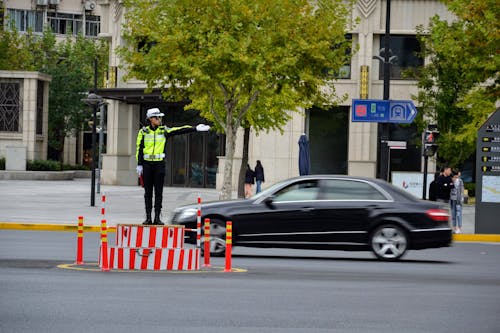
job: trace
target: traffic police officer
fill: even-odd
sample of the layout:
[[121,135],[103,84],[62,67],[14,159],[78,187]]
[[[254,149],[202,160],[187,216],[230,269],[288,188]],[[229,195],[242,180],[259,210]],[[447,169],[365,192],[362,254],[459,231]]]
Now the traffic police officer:
[[[162,204],[162,196],[165,173],[166,142],[169,137],[196,131],[207,131],[211,128],[208,125],[200,124],[195,127],[187,125],[179,127],[168,127],[161,124],[161,117],[165,115],[157,108],[147,109],[147,115],[146,117],[150,124],[140,129],[137,136],[136,147],[137,172],[139,176],[143,175],[143,180],[145,192],[145,200],[146,220],[142,223],[146,225],[156,224],[161,225],[165,224],[160,219]],[[155,217],[153,222],[151,215],[153,206],[152,206],[153,188],[155,195]]]

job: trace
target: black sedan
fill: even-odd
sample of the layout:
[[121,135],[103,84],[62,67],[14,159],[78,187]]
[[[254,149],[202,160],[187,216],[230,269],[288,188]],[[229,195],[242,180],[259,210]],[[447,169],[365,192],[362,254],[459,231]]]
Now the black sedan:
[[[377,258],[384,260],[398,260],[410,249],[424,249],[450,246],[452,239],[448,210],[440,204],[420,200],[382,180],[347,176],[327,175],[313,175],[293,178],[278,183],[249,199],[210,202],[201,205],[201,222],[206,218],[210,219],[211,255],[223,255],[225,250],[226,221],[233,221],[233,246],[348,250],[348,251],[371,250]],[[198,205],[178,207],[172,215],[171,224],[184,225],[188,228],[196,228]],[[195,236],[188,232],[190,242],[194,242]]]

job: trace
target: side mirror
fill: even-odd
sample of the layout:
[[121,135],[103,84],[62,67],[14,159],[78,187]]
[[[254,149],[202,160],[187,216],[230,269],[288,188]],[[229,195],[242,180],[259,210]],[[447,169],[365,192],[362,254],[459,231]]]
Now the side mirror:
[[265,203],[265,205],[272,209],[274,209],[275,208],[273,204],[274,200],[275,197],[271,195],[266,198],[265,198],[263,202]]

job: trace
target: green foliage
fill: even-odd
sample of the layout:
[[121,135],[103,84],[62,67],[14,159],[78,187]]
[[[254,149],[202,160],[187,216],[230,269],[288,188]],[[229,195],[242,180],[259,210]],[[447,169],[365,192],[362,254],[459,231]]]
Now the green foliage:
[[85,97],[84,93],[94,89],[94,59],[98,59],[99,75],[98,83],[103,82],[102,78],[107,67],[108,55],[108,47],[106,41],[85,38],[80,35],[75,38],[71,36],[57,44],[55,35],[47,29],[41,36],[30,33],[21,34],[14,30],[0,31],[0,70],[39,71],[51,75],[52,79],[49,85],[49,132],[48,139],[49,147],[59,153],[59,158],[62,162],[62,156],[65,137],[80,131],[90,118],[89,107],[82,103],[81,99]]
[[56,53],[59,59],[49,66],[46,71],[52,76],[52,81],[50,85],[49,102],[49,146],[53,149],[60,152],[62,160],[62,153],[64,145],[64,138],[71,134],[76,134],[87,122],[91,118],[92,110],[80,100],[86,97],[83,93],[93,89],[94,75],[94,59],[98,58],[98,65],[100,65],[99,73],[102,77],[107,64],[107,57],[108,49],[105,43],[96,41],[79,36],[75,39],[67,39],[56,46]]
[[419,102],[424,117],[420,125],[422,130],[427,123],[437,123],[441,134],[439,141],[440,146],[438,153],[440,163],[458,166],[474,152],[478,128],[495,109],[495,102],[499,99],[500,37],[498,14],[500,13],[500,2],[492,0],[444,0],[450,10],[459,18],[451,23],[442,20],[437,16],[432,18],[428,28],[418,27],[419,38],[423,47],[422,55],[428,59],[426,66],[419,72],[418,95],[414,96]]
[[475,197],[476,195],[475,191],[476,185],[475,183],[464,183],[464,187],[468,192],[469,197]]
[[129,44],[117,50],[128,66],[128,78],[134,77],[145,81],[150,89],[158,87],[162,89],[167,100],[190,100],[191,104],[186,107],[199,110],[202,116],[211,121],[218,131],[226,133],[226,167],[224,173],[223,197],[228,197],[232,178],[230,169],[234,152],[234,137],[239,126],[251,127],[257,132],[265,130],[281,130],[291,117],[290,112],[301,108],[332,105],[339,101],[335,93],[333,75],[351,58],[346,51],[352,44],[345,36],[350,24],[352,2],[340,0],[297,1],[239,0],[182,0],[162,1],[126,0],[125,4],[127,24],[124,28],[124,38]]
[[0,157],[0,170],[5,170],[5,165],[6,161],[5,157]]
[[61,165],[58,161],[50,160],[29,160],[28,159],[26,168],[30,171],[61,171]]

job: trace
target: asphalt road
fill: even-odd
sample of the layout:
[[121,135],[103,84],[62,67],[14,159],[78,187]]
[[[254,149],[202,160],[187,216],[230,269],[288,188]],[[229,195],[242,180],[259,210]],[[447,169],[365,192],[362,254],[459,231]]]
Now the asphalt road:
[[[402,262],[386,263],[375,260],[371,254],[333,251],[304,251],[269,249],[234,249],[233,266],[247,270],[240,273],[223,273],[217,269],[198,273],[132,272],[101,272],[96,270],[98,233],[85,234],[85,253],[86,271],[58,268],[59,264],[75,262],[76,238],[73,233],[0,230],[0,332],[325,332],[500,332],[500,243],[456,243],[453,247],[409,252]],[[216,268],[223,266],[222,258],[211,261]]]

